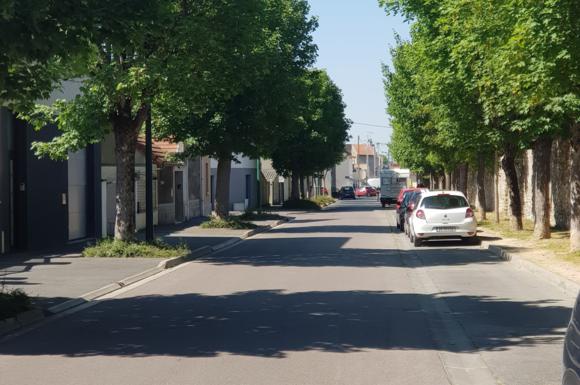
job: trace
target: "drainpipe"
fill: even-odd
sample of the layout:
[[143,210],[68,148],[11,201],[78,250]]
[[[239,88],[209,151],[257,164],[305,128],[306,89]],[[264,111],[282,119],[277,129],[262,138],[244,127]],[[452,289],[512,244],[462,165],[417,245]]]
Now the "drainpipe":
[[260,159],[259,156],[256,160],[257,180],[257,210],[259,211],[261,208],[261,176],[260,163]]
[[152,140],[151,104],[149,106],[146,124],[146,180],[146,235],[146,241],[150,243],[154,242],[153,215],[153,173]]

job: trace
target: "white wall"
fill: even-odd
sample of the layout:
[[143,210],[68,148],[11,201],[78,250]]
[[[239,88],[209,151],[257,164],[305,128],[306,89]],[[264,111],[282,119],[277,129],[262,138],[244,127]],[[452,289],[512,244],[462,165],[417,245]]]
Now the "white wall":
[[353,182],[353,170],[352,172],[353,166],[352,161],[350,157],[346,157],[343,161],[336,166],[336,188],[339,189],[344,186],[352,186]]
[[[256,163],[257,163],[255,159],[251,159],[247,157],[243,156],[238,156],[237,158],[238,162],[236,162],[232,161],[232,168],[246,168],[244,169],[252,168],[256,168]],[[212,169],[216,169],[218,165],[218,163],[216,159],[211,158],[211,167]]]

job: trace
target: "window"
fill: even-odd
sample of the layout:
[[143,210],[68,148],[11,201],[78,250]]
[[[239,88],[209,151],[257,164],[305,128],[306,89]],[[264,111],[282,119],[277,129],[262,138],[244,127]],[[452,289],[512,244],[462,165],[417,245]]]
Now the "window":
[[423,201],[422,206],[428,209],[442,209],[442,210],[468,207],[468,203],[464,197],[455,195],[439,195],[435,196],[426,197]]

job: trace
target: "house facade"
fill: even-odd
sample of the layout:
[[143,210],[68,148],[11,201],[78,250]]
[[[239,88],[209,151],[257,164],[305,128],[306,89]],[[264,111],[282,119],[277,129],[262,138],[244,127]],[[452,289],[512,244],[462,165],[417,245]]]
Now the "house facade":
[[[153,219],[154,225],[160,225],[180,223],[198,216],[207,216],[211,214],[209,157],[198,157],[181,161],[175,160],[175,156],[183,151],[183,144],[166,141],[154,141],[152,146],[153,158]],[[104,140],[101,147],[101,173],[102,177],[101,184],[102,192],[101,205],[103,209],[102,222],[103,234],[114,235],[114,230],[116,210],[115,204],[116,186],[115,144],[113,135],[108,135]],[[146,225],[146,189],[145,166],[145,138],[139,137],[137,145],[137,149],[135,153],[135,217],[137,230],[143,230]]]
[[31,149],[32,143],[38,141],[49,141],[58,135],[58,130],[52,126],[36,131],[23,121],[16,118],[9,110],[2,108],[0,112],[0,254],[11,251],[48,249],[79,240],[101,236],[100,217],[100,145],[92,145],[75,153],[69,154],[68,160],[58,161],[47,159],[38,159]]
[[[244,156],[239,156],[237,162],[232,160],[230,180],[230,195],[229,199],[230,205],[230,210],[242,211],[249,208],[256,208],[258,205],[258,161]],[[218,163],[216,159],[211,159],[211,192],[212,202],[215,202],[215,197],[217,178],[217,169]]]
[[261,180],[260,184],[261,190],[261,206],[274,206],[281,205],[290,198],[291,180],[283,176],[279,175],[272,165],[272,161],[268,159],[261,159],[260,164]]
[[369,178],[377,178],[382,167],[380,155],[377,152],[375,146],[371,143],[367,144],[351,144],[351,154],[354,158],[355,176],[356,184],[357,186],[364,185]]

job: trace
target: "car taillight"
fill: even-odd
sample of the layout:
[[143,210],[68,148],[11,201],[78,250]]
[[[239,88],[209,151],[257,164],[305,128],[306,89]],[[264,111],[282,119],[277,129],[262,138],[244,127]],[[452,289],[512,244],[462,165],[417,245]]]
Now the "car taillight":
[[465,216],[465,218],[472,218],[474,217],[474,213],[472,209],[471,208],[467,208]]
[[425,219],[425,214],[423,210],[418,210],[416,213],[416,217],[420,219]]

